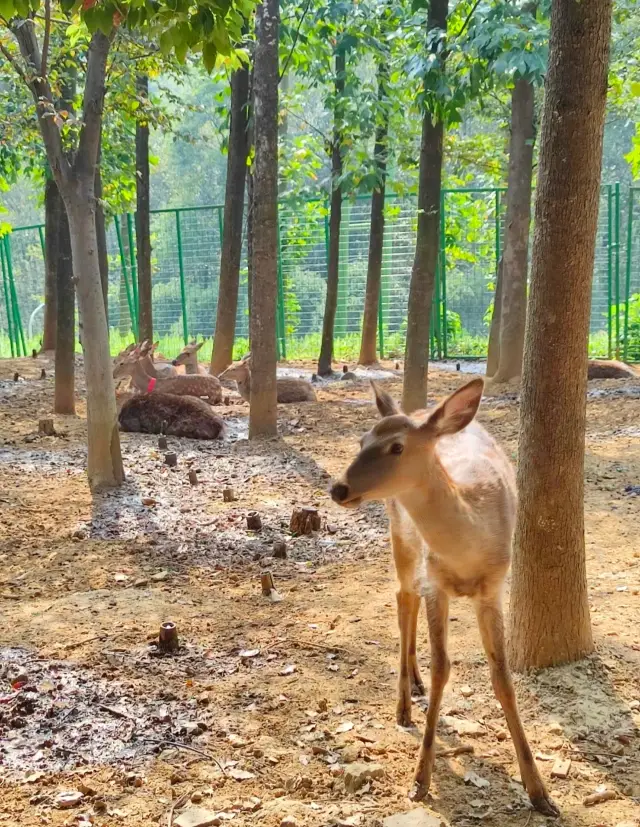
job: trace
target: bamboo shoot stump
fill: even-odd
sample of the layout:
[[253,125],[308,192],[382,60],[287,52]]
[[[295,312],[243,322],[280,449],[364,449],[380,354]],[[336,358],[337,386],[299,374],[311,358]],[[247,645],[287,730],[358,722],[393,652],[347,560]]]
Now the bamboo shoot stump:
[[308,535],[315,531],[321,530],[321,518],[316,508],[310,507],[304,507],[293,510],[290,521],[290,530],[293,535]]
[[160,629],[158,643],[158,650],[164,653],[171,653],[177,651],[179,647],[179,641],[176,624],[170,621],[162,623]]
[[283,598],[275,588],[274,581],[271,571],[265,570],[260,574],[261,582],[261,587],[263,596],[268,598],[272,602],[280,602]]
[[42,434],[46,436],[55,436],[56,432],[55,431],[53,419],[49,418],[39,420],[38,427],[38,431]]

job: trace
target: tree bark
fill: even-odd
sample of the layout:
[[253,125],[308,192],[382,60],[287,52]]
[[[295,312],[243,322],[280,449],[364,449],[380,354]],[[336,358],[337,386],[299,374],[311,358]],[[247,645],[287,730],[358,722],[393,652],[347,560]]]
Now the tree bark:
[[96,164],[95,181],[94,185],[95,191],[96,206],[95,210],[96,232],[98,250],[98,257],[104,306],[108,325],[108,301],[109,271],[105,215],[102,200],[103,192],[100,161],[101,152],[99,148],[98,160]]
[[558,0],[552,5],[550,45],[536,202],[530,295],[525,340],[518,478],[520,497],[516,529],[511,599],[510,657],[515,669],[535,668],[576,660],[593,650],[586,577],[584,525],[584,446],[586,415],[587,352],[594,257],[598,215],[612,11],[612,0]]
[[[136,244],[138,296],[139,341],[153,340],[152,285],[150,227],[150,177],[149,154],[149,121],[137,119],[135,144],[136,148]],[[136,92],[139,99],[148,100],[148,76],[139,74],[136,78]]]
[[276,370],[277,356],[276,333],[278,200],[278,77],[279,0],[263,0],[256,13],[256,40],[254,74],[255,164],[253,208],[253,283],[251,315],[252,379],[251,384],[249,438],[277,435],[277,403]]
[[[120,216],[116,216],[114,220],[120,222],[120,231],[122,242],[122,253],[124,257],[124,263],[121,262],[121,270],[118,295],[119,315],[118,329],[122,335],[126,335],[131,331],[135,332],[133,319],[131,317],[127,292],[127,286],[125,276],[125,267],[127,273],[131,273],[130,266],[131,260],[129,240],[127,218],[126,213]],[[129,289],[132,290],[132,284]],[[131,298],[133,302],[133,296]]]
[[59,221],[58,227],[56,276],[58,303],[58,314],[56,327],[54,409],[56,414],[75,415],[75,296],[71,245],[68,218],[64,205],[60,198]]
[[56,345],[57,295],[58,245],[60,219],[60,212],[63,208],[56,182],[52,177],[48,177],[45,182],[44,206],[45,210],[45,300],[42,351],[54,351]]
[[493,310],[491,318],[486,367],[486,376],[489,378],[493,377],[498,367],[500,352],[500,331],[502,307],[502,290],[504,266],[504,259],[501,255],[497,268]]
[[374,153],[374,163],[377,179],[377,183],[372,193],[371,202],[370,231],[366,287],[359,364],[364,366],[377,364],[378,360],[376,351],[379,307],[381,291],[381,279],[385,222],[384,215],[387,157],[387,140],[389,120],[389,110],[385,103],[387,70],[381,63],[378,68],[378,104],[382,109],[376,131]]
[[232,363],[235,334],[242,246],[242,237],[247,160],[249,148],[248,135],[249,68],[244,66],[233,73],[231,80],[231,106],[223,228],[221,248],[219,292],[214,340],[210,372],[216,376]]
[[[426,407],[429,348],[430,318],[435,283],[439,245],[440,205],[444,129],[442,121],[436,121],[434,115],[427,109],[423,119],[420,159],[418,207],[419,211],[415,254],[411,278],[409,295],[402,405],[406,413]],[[436,29],[446,31],[448,8],[448,0],[430,0],[427,27],[429,31]],[[444,62],[444,51],[440,58]]]
[[338,46],[335,56],[335,70],[334,85],[335,93],[334,116],[334,130],[332,144],[332,161],[330,215],[329,222],[329,243],[326,296],[320,355],[318,363],[318,375],[323,376],[331,375],[332,371],[334,329],[338,295],[339,271],[340,237],[343,198],[340,180],[343,169],[342,149],[343,139],[342,119],[340,114],[341,100],[344,94],[346,66],[346,51],[343,46]]
[[535,130],[535,93],[533,82],[520,77],[515,83],[512,92],[511,115],[511,128],[504,251],[503,258],[503,278],[501,303],[499,362],[493,378],[495,382],[506,382],[521,375],[523,355],[526,315],[528,259]]
[[[253,284],[253,214],[254,192],[254,170],[252,165],[247,171],[246,187],[247,191],[247,302],[249,317],[251,319]],[[252,145],[255,149],[255,117],[254,94],[254,62],[251,67],[249,79],[249,100],[250,114],[248,128],[248,141],[249,151]],[[249,345],[251,342],[251,331],[249,326]]]

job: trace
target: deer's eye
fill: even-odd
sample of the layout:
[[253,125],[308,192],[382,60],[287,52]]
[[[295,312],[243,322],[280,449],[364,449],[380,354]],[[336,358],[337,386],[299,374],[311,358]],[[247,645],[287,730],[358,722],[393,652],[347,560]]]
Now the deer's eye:
[[404,450],[404,446],[402,443],[396,442],[391,444],[390,453],[393,454],[398,455],[402,454],[403,450]]

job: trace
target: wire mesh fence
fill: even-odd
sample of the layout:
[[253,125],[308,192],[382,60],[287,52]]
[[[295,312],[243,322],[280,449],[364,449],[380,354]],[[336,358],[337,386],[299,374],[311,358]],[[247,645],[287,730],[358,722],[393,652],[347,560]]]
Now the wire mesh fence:
[[[504,188],[446,189],[442,193],[440,245],[431,329],[431,353],[434,358],[481,358],[486,355],[497,271],[504,231],[505,205]],[[177,352],[188,339],[213,336],[217,311],[223,214],[221,205],[153,211],[151,219],[153,320],[155,336],[166,354]],[[640,362],[640,186],[622,193],[618,183],[602,187],[595,256],[589,350],[592,356],[617,356]],[[319,352],[326,291],[329,229],[327,201],[312,200],[279,205],[279,244],[277,333],[280,358],[316,358]],[[0,309],[0,355],[7,356],[36,347],[42,334],[44,290],[44,226],[18,227],[0,241],[3,299]],[[378,347],[382,357],[402,356],[404,350],[409,289],[414,253],[418,214],[415,198],[387,197],[379,311]],[[338,306],[336,315],[334,352],[337,359],[352,360],[358,357],[366,283],[370,225],[370,199],[364,197],[344,202],[341,232]],[[138,318],[135,219],[131,213],[111,220],[107,235],[109,270],[109,322],[114,353],[136,336]],[[245,227],[236,328],[236,353],[248,350],[248,278]],[[210,353],[210,344],[201,352],[204,358]]]

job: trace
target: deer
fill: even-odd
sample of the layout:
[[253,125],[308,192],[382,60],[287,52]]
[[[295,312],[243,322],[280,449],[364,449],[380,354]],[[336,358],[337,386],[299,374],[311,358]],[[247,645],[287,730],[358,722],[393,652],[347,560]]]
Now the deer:
[[171,377],[153,377],[147,373],[139,357],[139,352],[135,351],[121,358],[114,367],[113,376],[115,380],[130,375],[134,388],[141,393],[148,393],[157,392],[182,396],[204,397],[209,399],[210,404],[219,404],[222,399],[222,390],[220,382],[216,377],[209,375],[179,375]]
[[[277,388],[277,403],[292,403],[310,401],[317,401],[317,396],[312,386],[307,380],[295,378],[281,377],[276,380]],[[249,353],[238,363],[229,367],[218,376],[221,381],[232,379],[236,381],[237,387],[241,397],[246,401],[250,402],[251,384],[251,358]]]
[[502,593],[510,562],[516,510],[515,470],[498,444],[475,419],[484,388],[483,378],[475,378],[432,409],[406,416],[390,395],[372,382],[376,404],[382,418],[361,438],[359,453],[330,491],[332,499],[342,507],[355,508],[365,501],[384,500],[389,519],[392,550],[398,582],[397,611],[400,639],[400,662],[396,721],[402,726],[411,726],[411,690],[425,694],[416,656],[417,621],[421,595],[425,596],[431,651],[431,680],[426,723],[411,794],[414,801],[424,800],[429,791],[435,756],[435,734],[443,692],[450,674],[447,635],[450,598],[467,597],[473,602],[482,642],[489,661],[493,690],[503,709],[517,755],[522,781],[534,808],[546,815],[559,815],[538,771],[520,718],[505,649]]
[[197,354],[204,344],[205,341],[198,343],[194,340],[185,346],[178,356],[172,361],[172,365],[177,367],[184,366],[187,375],[201,374],[204,375],[210,375],[206,368],[198,363]]
[[158,392],[152,392],[134,396],[124,403],[119,414],[119,423],[122,431],[155,434],[164,433],[168,435],[198,439],[218,439],[224,434],[224,421],[212,411],[211,407],[201,399],[190,396],[177,396],[173,394]]
[[166,363],[156,363],[153,358],[154,352],[159,342],[153,343],[146,340],[138,347],[138,354],[142,365],[146,372],[153,378],[168,377],[176,376],[180,373],[184,373],[184,369],[181,371],[177,370],[172,364]]

